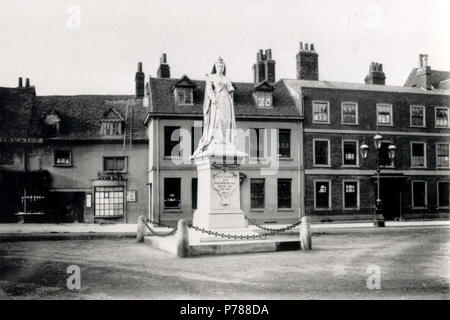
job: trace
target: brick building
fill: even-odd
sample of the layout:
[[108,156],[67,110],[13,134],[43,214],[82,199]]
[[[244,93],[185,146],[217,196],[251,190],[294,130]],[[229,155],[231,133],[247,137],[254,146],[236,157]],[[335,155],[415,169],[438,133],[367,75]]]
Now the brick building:
[[[381,64],[372,63],[364,84],[322,81],[318,80],[318,55],[313,46],[304,48],[301,44],[297,60],[297,80],[284,80],[290,88],[299,93],[304,114],[304,134],[305,212],[322,220],[351,219],[366,219],[372,214],[376,197],[375,173],[377,154],[372,141],[374,135],[378,133],[384,138],[380,154],[382,164],[381,195],[384,216],[388,219],[417,216],[428,217],[449,214],[450,180],[449,154],[450,132],[449,119],[450,91],[446,90],[449,73],[431,70],[422,57],[419,68],[414,69],[403,87],[385,85],[385,75]],[[367,161],[361,159],[359,148],[364,141],[370,147]],[[395,159],[391,162],[387,155],[387,147],[393,143],[397,148]]]

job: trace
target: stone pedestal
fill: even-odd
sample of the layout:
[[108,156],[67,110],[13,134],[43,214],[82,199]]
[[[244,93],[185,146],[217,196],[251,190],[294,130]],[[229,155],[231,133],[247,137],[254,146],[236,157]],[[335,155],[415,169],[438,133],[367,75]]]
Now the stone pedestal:
[[198,176],[197,209],[194,213],[193,220],[193,225],[198,227],[221,232],[232,229],[247,229],[247,224],[243,212],[240,207],[240,193],[239,166],[247,154],[235,150],[235,146],[225,145],[215,145],[214,147],[210,147],[207,151],[197,155],[193,159],[197,166]]

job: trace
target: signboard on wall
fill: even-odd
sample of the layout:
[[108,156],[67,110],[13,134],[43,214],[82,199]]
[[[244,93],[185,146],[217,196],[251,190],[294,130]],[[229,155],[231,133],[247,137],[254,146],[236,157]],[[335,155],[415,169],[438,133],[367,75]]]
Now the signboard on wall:
[[127,190],[127,202],[136,202],[136,190]]

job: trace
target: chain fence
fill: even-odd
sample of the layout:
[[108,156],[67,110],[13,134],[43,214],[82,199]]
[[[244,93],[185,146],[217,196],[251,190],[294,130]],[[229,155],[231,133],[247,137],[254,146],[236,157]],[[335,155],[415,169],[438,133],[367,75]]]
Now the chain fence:
[[[188,227],[194,230],[211,236],[220,237],[225,239],[244,240],[249,240],[264,239],[268,236],[272,236],[277,235],[292,229],[296,227],[301,224],[300,220],[292,224],[282,228],[276,229],[266,227],[259,224],[255,221],[248,218],[244,216],[247,221],[265,232],[262,233],[249,235],[244,235],[230,234],[214,231],[199,227],[189,224]],[[143,219],[144,224],[154,235],[161,236],[170,236],[176,233],[178,227],[175,227],[156,222],[149,219]],[[165,232],[166,233],[157,231],[147,223],[161,227],[172,229],[171,231]]]

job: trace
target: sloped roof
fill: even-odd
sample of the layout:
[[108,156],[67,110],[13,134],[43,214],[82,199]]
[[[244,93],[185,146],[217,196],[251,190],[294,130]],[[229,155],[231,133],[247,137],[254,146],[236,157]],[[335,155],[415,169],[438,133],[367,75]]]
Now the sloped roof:
[[[447,90],[448,86],[445,82],[450,79],[450,71],[445,71],[433,70],[432,68],[431,73],[431,84],[434,89],[440,89]],[[417,74],[418,68],[413,68],[408,77],[404,85],[406,87],[411,87],[416,85],[417,83]]]
[[[54,111],[61,117],[61,126],[59,136],[50,140],[101,140],[105,138],[100,134],[100,123],[106,113],[112,109],[119,114],[122,118],[126,119],[126,105],[132,106],[133,114],[133,120],[132,124],[133,130],[133,139],[147,139],[146,129],[143,122],[148,110],[142,106],[141,100],[135,100],[134,96],[128,95],[80,95],[78,96],[41,96],[37,97],[37,107],[41,115],[45,114],[49,111]],[[122,137],[117,139],[124,139]]]
[[33,87],[29,88],[10,88],[0,87],[0,137],[4,138],[8,137],[23,138],[37,137],[38,133],[37,123],[34,121],[36,117],[35,96],[35,91]]
[[[238,82],[233,84],[235,88],[234,95],[235,117],[276,118],[281,120],[288,118],[301,118],[296,106],[296,101],[282,80],[274,84],[273,99],[273,108],[258,108],[255,104],[251,92],[255,85],[254,83],[246,83]],[[177,105],[171,87],[180,80],[176,79],[160,78],[150,78],[151,97],[150,108],[150,115],[202,115],[205,86],[205,81],[201,80],[191,80],[196,86],[193,90],[193,95],[194,105]]]
[[377,85],[354,83],[341,82],[327,81],[319,81],[305,80],[287,79],[283,81],[293,90],[297,90],[301,87],[332,89],[354,90],[365,91],[389,92],[421,94],[440,95],[450,95],[450,90],[425,90],[420,88],[399,86]]

